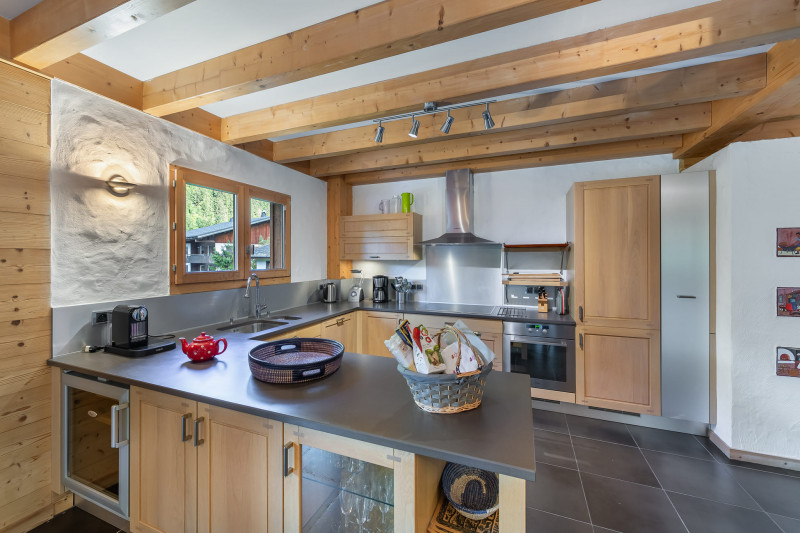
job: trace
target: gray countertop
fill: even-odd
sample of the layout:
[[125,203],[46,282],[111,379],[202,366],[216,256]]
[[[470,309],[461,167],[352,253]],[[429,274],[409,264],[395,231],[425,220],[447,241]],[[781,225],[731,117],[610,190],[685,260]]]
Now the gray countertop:
[[[410,392],[393,359],[346,352],[340,370],[328,378],[304,384],[273,385],[255,381],[248,368],[247,353],[260,342],[252,338],[266,334],[279,336],[281,332],[360,309],[435,314],[456,314],[466,317],[490,318],[482,312],[492,307],[412,303],[399,307],[395,303],[383,304],[341,302],[333,304],[316,304],[275,312],[273,316],[292,315],[302,317],[285,326],[255,334],[225,333],[230,348],[216,360],[200,363],[190,362],[179,348],[150,356],[131,358],[103,353],[73,353],[50,359],[50,365],[196,400],[431,457],[460,463],[523,479],[534,480],[535,470],[529,378],[525,375],[493,372],[488,377],[483,401],[480,407],[471,411],[448,415],[426,413],[415,405]],[[218,338],[224,336],[210,325],[176,334],[191,338],[203,329]]]

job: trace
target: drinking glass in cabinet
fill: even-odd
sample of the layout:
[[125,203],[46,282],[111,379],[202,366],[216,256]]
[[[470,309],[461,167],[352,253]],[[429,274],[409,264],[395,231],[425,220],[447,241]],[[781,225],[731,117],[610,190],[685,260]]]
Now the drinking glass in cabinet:
[[390,532],[394,530],[394,500],[393,471],[388,468],[307,446],[302,446],[302,529],[303,533]]

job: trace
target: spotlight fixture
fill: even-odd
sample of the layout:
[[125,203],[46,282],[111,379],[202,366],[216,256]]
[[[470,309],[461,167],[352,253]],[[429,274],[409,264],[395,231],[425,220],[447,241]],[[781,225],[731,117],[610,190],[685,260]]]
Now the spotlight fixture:
[[374,139],[376,143],[382,143],[384,133],[385,129],[382,125],[382,121],[379,121],[378,126],[375,137]]
[[489,110],[489,103],[486,103],[486,108],[482,115],[484,121],[485,129],[487,130],[491,129],[496,125],[492,118],[491,114]]
[[416,119],[414,115],[411,116],[412,120],[412,125],[408,135],[413,138],[417,138],[420,125],[420,122]]
[[124,177],[115,174],[106,181],[107,186],[112,194],[116,196],[125,196],[137,186],[133,183],[128,182]]
[[441,128],[441,132],[448,134],[454,121],[454,119],[450,114],[450,110],[448,110],[447,113],[447,117]]

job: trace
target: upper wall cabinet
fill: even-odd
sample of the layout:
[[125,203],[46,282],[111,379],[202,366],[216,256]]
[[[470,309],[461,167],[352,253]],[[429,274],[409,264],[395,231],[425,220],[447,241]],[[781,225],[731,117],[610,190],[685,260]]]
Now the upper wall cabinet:
[[340,259],[345,260],[418,260],[422,257],[420,244],[422,229],[422,218],[420,214],[414,213],[400,213],[396,214],[349,216],[341,217],[341,224],[342,232],[341,236]]
[[660,176],[578,183],[574,187],[575,305],[574,312],[579,324],[622,328],[659,329],[660,325]]

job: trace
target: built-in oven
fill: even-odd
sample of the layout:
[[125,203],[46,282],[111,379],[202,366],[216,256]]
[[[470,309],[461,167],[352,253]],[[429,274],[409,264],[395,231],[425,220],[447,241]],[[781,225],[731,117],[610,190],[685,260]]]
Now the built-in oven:
[[[127,521],[129,516],[129,387],[99,378],[66,371],[61,377],[62,396],[62,478],[64,485],[76,495],[76,505],[115,524]],[[108,511],[116,517],[106,517]],[[85,507],[79,503],[88,502]]]
[[526,374],[530,376],[532,388],[544,389],[571,393],[575,393],[575,327],[571,325],[530,322],[503,322],[503,371]]

